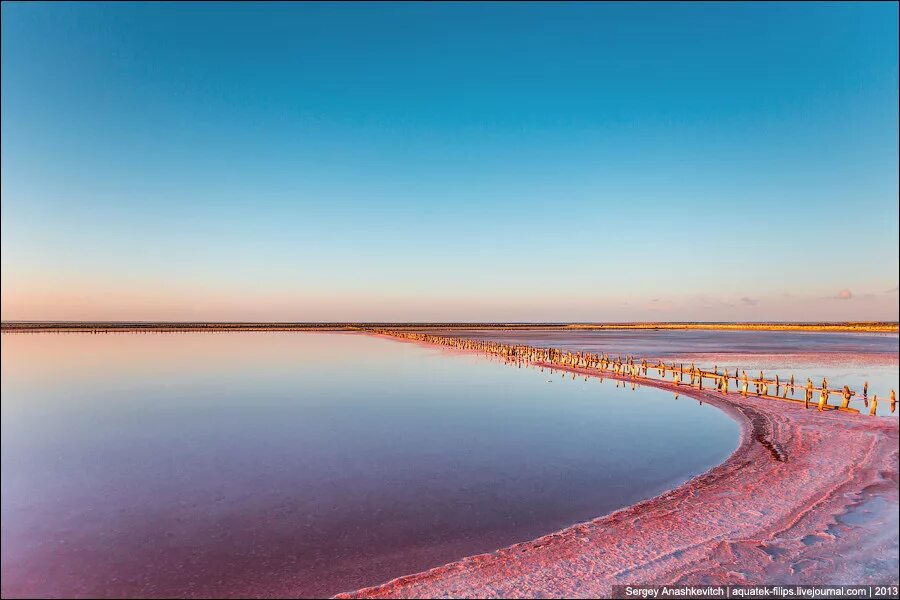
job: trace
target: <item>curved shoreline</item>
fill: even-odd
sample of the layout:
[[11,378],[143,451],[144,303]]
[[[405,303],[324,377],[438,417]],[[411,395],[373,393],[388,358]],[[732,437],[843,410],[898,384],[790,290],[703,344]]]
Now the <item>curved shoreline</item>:
[[[897,583],[898,420],[817,411],[777,401],[721,394],[659,381],[640,380],[638,385],[649,385],[711,403],[736,420],[741,428],[739,446],[723,463],[665,493],[598,518],[532,540],[395,579],[386,583],[334,596],[340,598],[473,597],[608,597],[616,584],[723,584],[782,583],[786,584]],[[553,365],[542,366],[597,377],[596,372]]]

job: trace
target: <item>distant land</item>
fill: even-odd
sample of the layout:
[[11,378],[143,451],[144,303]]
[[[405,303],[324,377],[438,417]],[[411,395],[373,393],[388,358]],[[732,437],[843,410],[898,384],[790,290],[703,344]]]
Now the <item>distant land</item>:
[[602,330],[606,329],[677,330],[699,329],[706,330],[758,330],[781,331],[836,332],[867,332],[898,333],[898,322],[679,322],[557,323],[503,323],[391,322],[212,322],[94,321],[4,321],[1,328],[3,332],[80,331],[100,332],[179,331],[295,331],[316,330],[347,331],[380,328],[464,329],[473,328],[514,329],[553,329]]

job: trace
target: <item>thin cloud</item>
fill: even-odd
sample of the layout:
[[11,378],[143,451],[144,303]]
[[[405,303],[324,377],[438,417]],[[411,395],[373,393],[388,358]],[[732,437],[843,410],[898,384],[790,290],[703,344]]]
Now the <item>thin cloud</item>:
[[853,296],[852,292],[848,289],[842,289],[834,296],[826,296],[821,299],[827,300],[852,300]]
[[758,304],[759,300],[754,298],[746,297],[747,296],[740,298],[740,300],[743,304],[751,306],[754,306]]
[[695,297],[695,302],[706,308],[725,307],[734,307],[735,305],[724,300],[702,294]]

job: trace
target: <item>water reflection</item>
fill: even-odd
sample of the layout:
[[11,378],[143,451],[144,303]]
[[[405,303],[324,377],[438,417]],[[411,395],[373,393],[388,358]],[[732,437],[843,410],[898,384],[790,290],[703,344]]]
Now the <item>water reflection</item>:
[[[485,329],[435,330],[431,332],[459,337],[554,348],[576,352],[610,353],[614,355],[633,355],[646,358],[662,358],[667,362],[696,363],[711,369],[715,365],[719,372],[727,368],[732,373],[745,370],[751,375],[761,370],[770,378],[777,376],[786,381],[793,375],[798,383],[810,378],[817,383],[824,377],[840,386],[848,385],[858,393],[850,405],[868,414],[870,406],[866,400],[878,394],[878,415],[891,416],[889,397],[890,390],[900,391],[900,337],[896,334],[868,333],[832,333],[777,331],[687,330],[562,330],[557,328],[517,330]],[[865,401],[861,390],[868,381],[870,393]]]
[[322,596],[367,585],[530,538],[602,514],[660,492],[723,460],[737,446],[738,426],[718,410],[682,402],[659,390],[510,366],[475,356],[355,334],[245,333],[2,335],[2,596]]

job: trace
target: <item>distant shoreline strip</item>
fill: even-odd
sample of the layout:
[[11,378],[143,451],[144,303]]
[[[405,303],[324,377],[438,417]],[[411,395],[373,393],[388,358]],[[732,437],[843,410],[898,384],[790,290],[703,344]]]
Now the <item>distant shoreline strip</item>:
[[29,321],[7,321],[0,324],[2,332],[139,332],[144,331],[165,332],[212,331],[362,331],[384,328],[417,330],[422,329],[504,329],[527,330],[531,329],[552,330],[696,330],[766,331],[828,332],[847,333],[899,333],[900,328],[896,322],[789,323],[769,322],[730,323],[700,322],[552,323],[405,323],[348,322],[344,323],[309,322],[121,322]]

